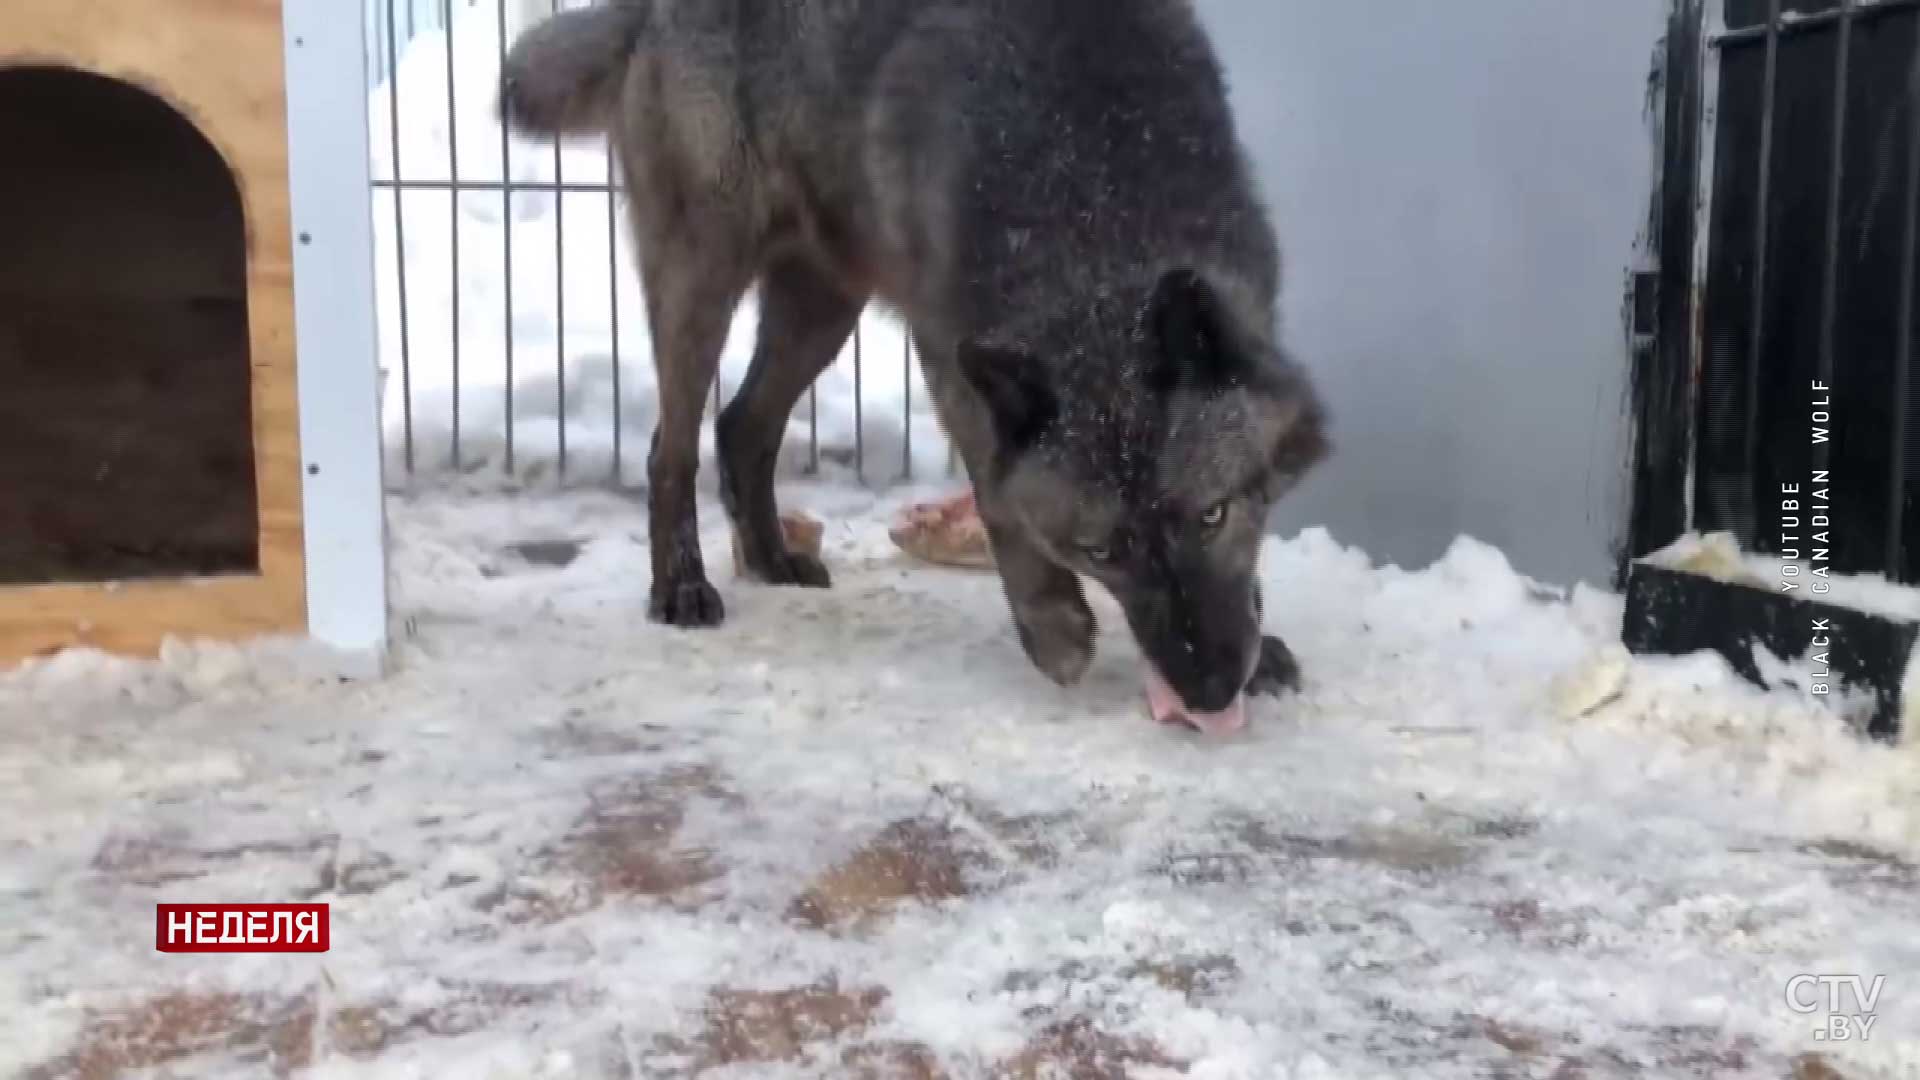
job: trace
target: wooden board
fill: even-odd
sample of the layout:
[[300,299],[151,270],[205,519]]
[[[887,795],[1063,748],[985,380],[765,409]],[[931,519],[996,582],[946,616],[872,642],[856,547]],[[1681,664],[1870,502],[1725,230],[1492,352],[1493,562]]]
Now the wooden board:
[[247,300],[252,372],[251,402],[259,528],[259,574],[212,579],[97,585],[53,585],[0,589],[0,662],[82,644],[128,653],[153,653],[167,636],[229,638],[304,631],[306,622],[300,445],[296,385],[282,24],[279,0],[7,0],[6,33],[0,40],[0,66],[59,65],[114,77],[163,99],[200,129],[234,172],[247,220]]

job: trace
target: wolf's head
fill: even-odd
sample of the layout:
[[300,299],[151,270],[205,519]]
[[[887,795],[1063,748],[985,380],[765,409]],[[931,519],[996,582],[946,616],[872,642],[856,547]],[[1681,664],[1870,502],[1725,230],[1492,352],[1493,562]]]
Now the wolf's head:
[[1059,564],[1100,582],[1119,602],[1146,658],[1189,710],[1214,714],[1235,704],[1254,670],[1261,642],[1256,560],[1270,508],[1328,453],[1322,407],[1307,377],[1201,273],[1179,268],[1140,288],[1114,291],[1085,310],[1061,315],[1018,344],[967,344],[960,349],[959,364],[993,416],[999,451],[992,467],[997,500],[1027,539]]

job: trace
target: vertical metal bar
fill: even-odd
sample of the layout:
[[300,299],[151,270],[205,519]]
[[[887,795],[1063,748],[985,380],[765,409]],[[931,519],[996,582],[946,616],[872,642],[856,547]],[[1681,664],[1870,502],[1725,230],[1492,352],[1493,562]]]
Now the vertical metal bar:
[[903,461],[902,478],[910,482],[913,477],[912,441],[913,425],[912,396],[912,361],[911,338],[903,333],[902,371],[903,385]]
[[[568,462],[566,382],[564,264],[564,208],[565,198],[562,147],[560,137],[556,136],[553,143],[554,176],[556,187],[554,194],[555,248],[555,326],[557,461],[557,476],[564,484]],[[557,15],[562,9],[561,0],[552,0],[552,12]]]
[[809,456],[808,473],[813,476],[819,472],[820,454],[818,427],[818,411],[817,378],[815,383],[809,387]]
[[1747,363],[1743,464],[1744,494],[1739,503],[1747,520],[1742,523],[1750,532],[1741,539],[1751,542],[1754,519],[1753,479],[1757,471],[1759,446],[1758,433],[1759,398],[1769,247],[1768,223],[1771,194],[1771,161],[1775,119],[1781,0],[1769,0],[1765,52],[1758,185],[1755,215],[1755,267],[1750,313],[1750,336]]
[[1712,387],[1726,381],[1714,358],[1704,317],[1711,259],[1716,250],[1716,181],[1719,174],[1719,101],[1723,80],[1722,50],[1715,45],[1715,36],[1725,30],[1725,0],[1702,0],[1688,15],[1695,19],[1694,67],[1683,65],[1680,86],[1685,102],[1682,122],[1686,145],[1682,151],[1692,161],[1693,213],[1686,228],[1690,246],[1686,296],[1677,331],[1677,360],[1683,367],[1683,391],[1688,397],[1680,442],[1686,461],[1682,474],[1682,530],[1693,530],[1702,522],[1702,506],[1714,502],[1720,484],[1713,472],[1719,455],[1703,453],[1703,441],[1720,442],[1722,414]]
[[[514,379],[514,331],[513,186],[511,178],[511,139],[506,125],[502,122],[500,129],[503,259],[504,329],[504,432],[503,471],[511,476],[515,469]],[[502,68],[500,87],[505,90],[504,64],[508,49],[507,0],[497,0],[498,52]]]
[[611,483],[617,487],[623,479],[623,453],[624,435],[620,312],[619,267],[617,244],[619,225],[617,202],[618,180],[614,139],[610,135],[605,142],[607,199],[610,344],[610,379],[612,394],[612,452]]
[[[717,426],[722,407],[722,365],[724,361],[724,343],[722,344],[722,356],[716,359],[711,392],[711,402],[712,418]],[[761,317],[764,318],[764,308],[761,308]],[[736,301],[736,314],[738,309]]]
[[1913,328],[1916,281],[1916,249],[1920,242],[1920,172],[1920,14],[1915,15],[1915,39],[1906,104],[1908,111],[1908,149],[1903,211],[1904,217],[1894,372],[1895,385],[1890,456],[1894,466],[1889,491],[1886,576],[1891,580],[1902,580],[1903,519],[1906,499],[1906,472],[1912,462],[1913,454],[1909,439],[1909,404],[1914,363]]
[[863,337],[857,323],[854,338],[854,399],[855,457],[856,481],[864,484],[863,391]]
[[387,41],[391,162],[393,170],[397,291],[402,378],[403,434],[403,454],[405,470],[411,477],[415,467],[415,453],[405,238],[401,158],[400,115],[398,91],[399,72],[395,0],[386,0]]
[[363,29],[369,82],[368,87],[369,91],[377,88],[385,78],[384,69],[385,44],[380,32],[381,20],[377,4],[369,0],[363,7]]
[[617,253],[618,219],[616,204],[616,177],[613,145],[610,139],[607,150],[607,196],[609,303],[611,345],[612,433],[612,457],[611,480],[616,487],[622,479],[623,407],[620,339],[619,266]]
[[[1834,384],[1838,290],[1839,238],[1848,96],[1851,38],[1855,0],[1841,0],[1833,91],[1832,126],[1825,225],[1825,260],[1823,272],[1819,362],[1820,382],[1830,387]],[[1831,449],[1830,443],[1815,448],[1816,467],[1824,467]]]
[[452,0],[443,0],[444,25],[442,29],[445,45],[449,149],[448,158],[450,182],[454,185],[449,193],[450,233],[451,383],[451,464],[457,474],[461,468],[461,354],[460,197],[457,143],[458,131],[456,97],[455,56]]

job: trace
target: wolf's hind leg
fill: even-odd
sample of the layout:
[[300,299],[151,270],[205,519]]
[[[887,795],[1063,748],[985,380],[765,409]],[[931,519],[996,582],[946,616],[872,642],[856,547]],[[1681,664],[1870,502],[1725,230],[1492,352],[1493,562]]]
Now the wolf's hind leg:
[[734,311],[752,277],[747,245],[735,242],[725,214],[685,214],[676,221],[636,206],[636,227],[657,377],[659,416],[648,459],[651,569],[649,618],[678,627],[716,626],[725,618],[721,599],[707,578],[700,548],[696,497],[699,439],[705,397],[713,382]]
[[761,276],[759,337],[743,384],[720,414],[715,431],[721,494],[739,543],[741,558],[748,572],[768,584],[826,587],[830,576],[817,557],[788,549],[779,523],[774,480],[779,451],[794,407],[808,386],[831,364],[854,329],[866,298],[848,294],[833,278],[802,258],[788,258],[774,264]]

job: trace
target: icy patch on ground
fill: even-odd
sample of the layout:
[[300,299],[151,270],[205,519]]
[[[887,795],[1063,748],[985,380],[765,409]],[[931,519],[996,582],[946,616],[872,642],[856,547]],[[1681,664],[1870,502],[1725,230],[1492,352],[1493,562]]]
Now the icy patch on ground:
[[[1305,692],[1259,706],[1243,736],[1209,740],[1147,721],[1134,650],[1106,601],[1099,657],[1081,688],[1054,689],[1020,655],[994,577],[906,564],[884,539],[886,504],[819,487],[789,498],[824,519],[832,591],[769,590],[730,577],[717,507],[706,505],[709,565],[730,609],[723,629],[684,634],[648,624],[643,513],[615,497],[423,495],[394,503],[398,666],[384,683],[315,679],[288,647],[179,649],[151,665],[73,654],[0,679],[0,1074],[48,1077],[161,1064],[194,1076],[601,1076],[1040,1077],[1047,1069],[1170,1077],[1785,1074],[1816,1059],[1845,1077],[1911,1075],[1920,1065],[1920,996],[1901,981],[1920,968],[1920,844],[1911,752],[1864,745],[1806,700],[1750,689],[1713,657],[1634,661],[1614,651],[1619,598],[1581,589],[1569,597],[1518,578],[1497,551],[1466,539],[1427,570],[1382,569],[1317,529],[1269,548],[1269,620],[1302,661]],[[177,957],[152,951],[154,902],[321,899],[334,905],[333,951],[321,957]],[[1786,980],[1800,972],[1888,974],[1873,1042],[1828,1046],[1784,1002]]]

